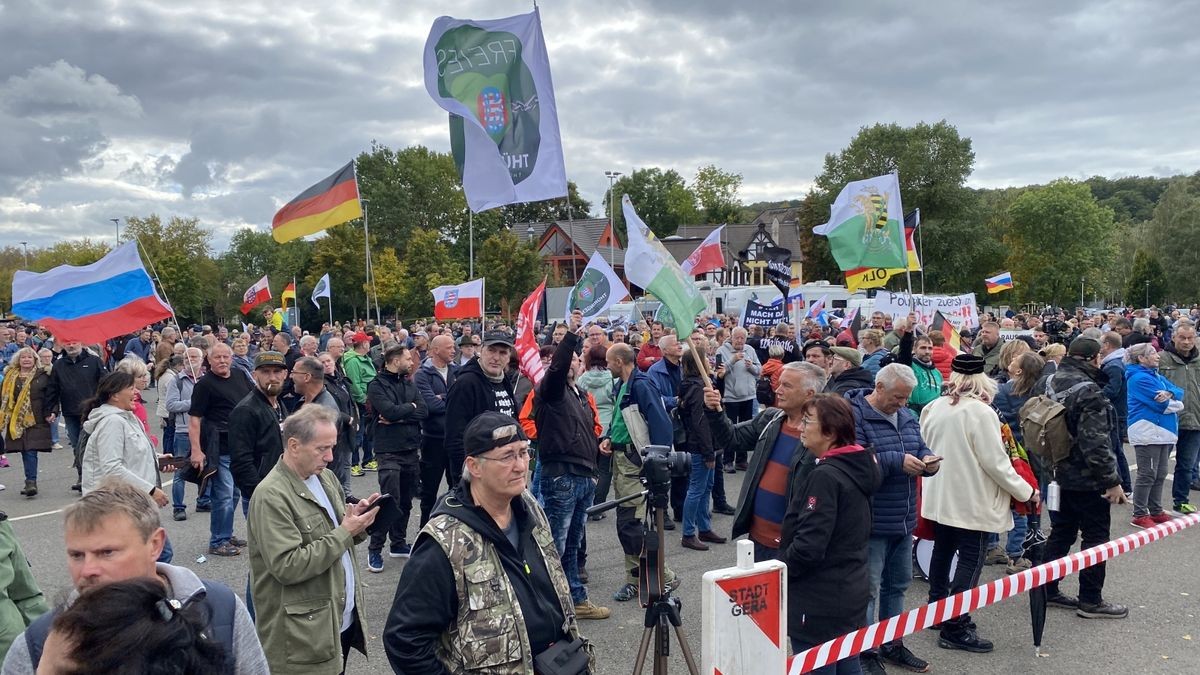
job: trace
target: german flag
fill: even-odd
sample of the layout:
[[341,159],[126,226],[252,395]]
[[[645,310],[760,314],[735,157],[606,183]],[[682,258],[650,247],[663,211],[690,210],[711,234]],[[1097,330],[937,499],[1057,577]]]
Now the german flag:
[[961,339],[958,332],[950,321],[939,311],[935,311],[934,317],[930,327],[931,331],[942,332],[946,339],[946,343],[952,347],[956,352],[961,351]]
[[332,175],[307,189],[288,203],[275,214],[272,225],[272,236],[280,244],[327,229],[362,216],[354,164],[350,162]]
[[289,299],[294,305],[296,297],[296,292],[295,283],[293,282],[286,286],[281,295],[281,303],[283,308],[286,309],[288,305]]

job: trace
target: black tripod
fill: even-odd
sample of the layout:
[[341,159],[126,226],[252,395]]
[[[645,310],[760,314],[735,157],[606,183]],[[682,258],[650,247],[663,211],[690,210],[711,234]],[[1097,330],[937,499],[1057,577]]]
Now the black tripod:
[[[643,526],[643,548],[639,564],[639,594],[646,609],[643,632],[633,670],[634,675],[642,674],[652,639],[654,644],[653,675],[666,675],[670,648],[669,628],[673,628],[690,674],[698,675],[699,670],[682,631],[681,603],[663,583],[664,557],[664,513],[669,502],[669,480],[662,490],[654,486],[640,493],[597,505],[587,510],[588,515],[609,510],[624,502],[641,497],[647,497],[647,511]],[[643,484],[649,483],[644,477]]]

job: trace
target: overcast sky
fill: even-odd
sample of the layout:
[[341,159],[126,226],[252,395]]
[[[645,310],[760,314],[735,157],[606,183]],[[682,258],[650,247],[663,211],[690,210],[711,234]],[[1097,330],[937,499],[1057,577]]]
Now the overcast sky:
[[[820,170],[824,154],[842,149],[862,125],[947,120],[973,141],[977,162],[971,185],[993,187],[1038,183],[1062,176],[1169,175],[1200,170],[1200,32],[1200,1],[1165,2],[823,2],[695,0],[572,2],[544,1],[541,10],[555,84],[568,173],[596,208],[608,184],[603,171],[655,166],[678,169],[689,181],[699,165],[710,163],[744,175],[743,201],[801,197]],[[423,43],[437,14],[483,20],[531,11],[532,3],[515,1],[195,2],[136,0],[51,2],[0,0],[0,244],[46,245],[67,237],[113,238],[112,217],[192,215],[217,231],[217,249],[240,227],[267,229],[276,208],[377,141],[396,148],[417,144],[448,151],[447,115],[426,95],[421,67]]]

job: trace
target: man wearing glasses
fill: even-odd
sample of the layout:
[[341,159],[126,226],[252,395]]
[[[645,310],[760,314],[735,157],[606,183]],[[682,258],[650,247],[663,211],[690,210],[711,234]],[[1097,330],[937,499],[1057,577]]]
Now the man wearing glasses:
[[535,672],[535,663],[561,652],[587,658],[590,672],[596,672],[592,647],[579,633],[568,583],[546,515],[526,489],[530,443],[514,417],[486,410],[474,418],[463,433],[466,458],[460,484],[440,499],[430,520],[421,531],[400,580],[382,640],[394,671],[412,673],[462,672],[486,668],[496,672]]

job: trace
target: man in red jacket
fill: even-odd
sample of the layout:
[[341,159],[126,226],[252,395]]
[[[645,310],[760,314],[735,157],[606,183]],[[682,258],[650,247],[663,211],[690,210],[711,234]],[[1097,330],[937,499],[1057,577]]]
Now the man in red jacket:
[[651,339],[643,344],[638,353],[636,361],[639,369],[643,371],[647,370],[655,363],[662,359],[662,353],[658,343],[665,333],[665,327],[660,321],[654,321],[651,325]]

